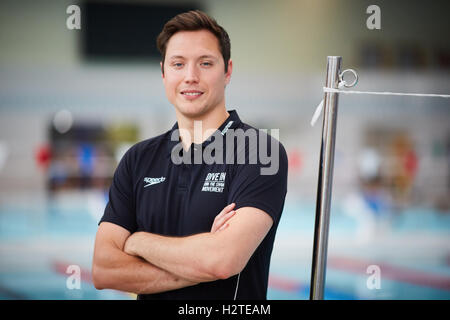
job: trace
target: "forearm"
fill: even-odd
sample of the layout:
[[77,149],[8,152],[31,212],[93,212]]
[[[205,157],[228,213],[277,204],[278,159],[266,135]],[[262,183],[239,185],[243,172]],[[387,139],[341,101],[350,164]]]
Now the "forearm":
[[143,232],[138,232],[129,237],[125,246],[125,251],[141,257],[160,268],[166,270],[175,275],[194,282],[202,282],[213,281],[221,278],[220,273],[217,269],[216,252],[222,248],[213,245],[216,234],[208,233],[203,233],[194,235],[187,237],[169,237]]
[[205,282],[228,278],[233,272],[232,267],[239,267],[241,264],[235,261],[236,256],[229,251],[230,246],[225,245],[230,242],[223,235],[232,223],[232,219],[235,215],[236,211],[233,210],[235,203],[232,203],[224,208],[215,218],[210,232],[201,233],[185,237],[170,237],[144,232],[138,232],[131,235],[125,240],[124,251],[129,254],[141,257],[150,263],[179,277],[194,282]]
[[149,294],[173,290],[193,285],[196,283],[177,276],[150,263],[138,257],[129,255],[118,248],[104,248],[103,252],[101,252],[93,265],[93,273],[94,283],[97,289],[113,289],[140,294]]

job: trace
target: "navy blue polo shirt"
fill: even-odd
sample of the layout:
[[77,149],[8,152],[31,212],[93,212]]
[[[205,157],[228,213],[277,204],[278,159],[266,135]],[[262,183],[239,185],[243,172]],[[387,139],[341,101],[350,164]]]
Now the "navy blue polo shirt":
[[[121,160],[115,172],[109,194],[109,199],[101,222],[107,221],[121,226],[131,232],[143,231],[168,236],[186,236],[210,231],[215,217],[227,205],[234,202],[236,210],[243,207],[254,207],[265,211],[273,220],[273,225],[240,274],[239,281],[237,275],[224,280],[219,280],[161,293],[139,295],[137,299],[233,299],[237,288],[236,299],[266,299],[270,261],[276,231],[283,209],[287,187],[287,157],[284,147],[273,137],[242,122],[235,110],[231,110],[227,119],[212,136],[201,144],[192,144],[188,152],[182,149],[179,139],[177,123],[165,134],[137,143],[128,150]],[[214,139],[223,139],[223,155],[219,149],[214,149],[209,154],[216,157],[214,162],[194,161],[196,151],[203,151],[220,141]],[[244,132],[255,132],[257,144],[251,142],[250,134],[240,143],[232,134],[240,130]],[[261,149],[271,156],[274,147],[278,148],[277,157],[272,159],[272,165],[256,156]],[[274,161],[278,161],[278,170],[272,174],[262,174],[261,168],[273,167]],[[174,161],[174,151],[179,146],[179,157],[184,156],[193,161]]]

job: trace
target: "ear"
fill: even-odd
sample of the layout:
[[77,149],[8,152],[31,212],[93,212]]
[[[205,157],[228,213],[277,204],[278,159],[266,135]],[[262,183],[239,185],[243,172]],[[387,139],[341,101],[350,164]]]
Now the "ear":
[[231,79],[233,64],[231,58],[228,62],[228,68],[226,73],[225,74],[225,84],[228,85]]
[[162,78],[164,79],[164,71],[162,62],[161,60],[160,65]]

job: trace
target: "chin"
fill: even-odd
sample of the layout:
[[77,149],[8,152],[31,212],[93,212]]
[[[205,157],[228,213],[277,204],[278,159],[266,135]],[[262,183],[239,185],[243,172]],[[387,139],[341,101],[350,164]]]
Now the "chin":
[[183,104],[176,107],[178,111],[182,114],[187,117],[192,118],[198,117],[203,115],[209,111],[209,107],[202,105],[197,105],[193,104],[189,105]]

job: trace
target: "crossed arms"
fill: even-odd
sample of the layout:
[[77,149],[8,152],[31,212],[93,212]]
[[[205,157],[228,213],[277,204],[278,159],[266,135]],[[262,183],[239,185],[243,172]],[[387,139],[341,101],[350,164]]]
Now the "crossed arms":
[[172,290],[194,285],[201,282],[205,282],[228,278],[241,272],[256,249],[269,231],[273,223],[272,218],[262,210],[251,207],[243,207],[233,212],[233,204],[226,207],[217,215],[210,232],[202,233],[184,237],[168,237],[145,232],[137,232],[132,234],[127,230],[117,225],[103,221],[99,227],[96,238],[92,270],[94,286],[98,289],[113,289],[141,294],[149,294]]

